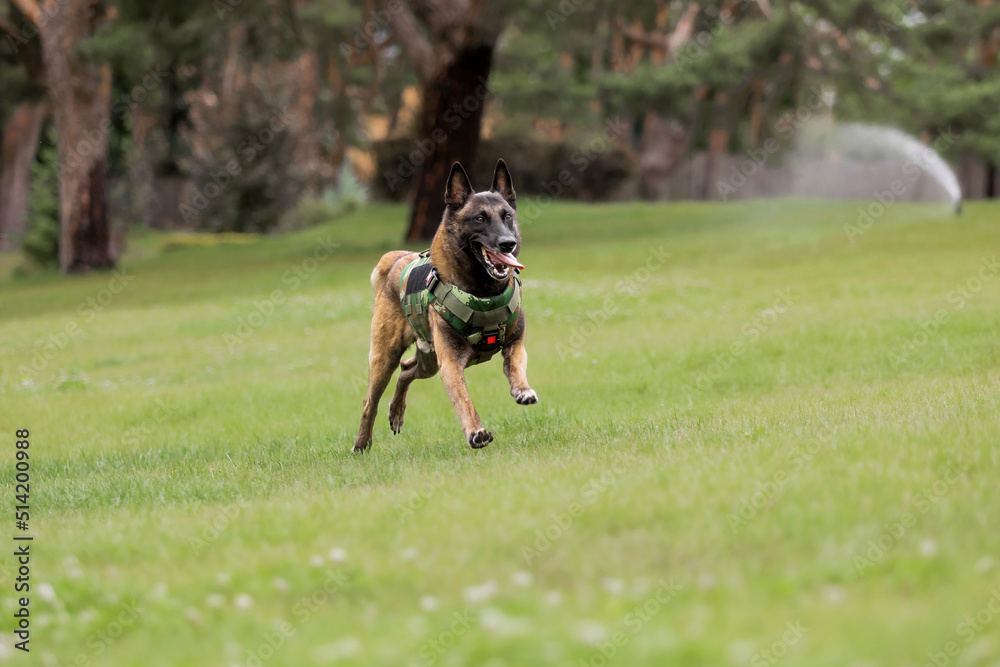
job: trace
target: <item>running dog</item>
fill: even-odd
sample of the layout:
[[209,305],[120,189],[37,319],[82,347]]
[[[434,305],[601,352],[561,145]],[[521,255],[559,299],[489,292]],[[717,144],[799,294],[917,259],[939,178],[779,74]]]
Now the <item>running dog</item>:
[[[391,251],[382,257],[370,277],[375,296],[369,359],[369,382],[354,451],[364,451],[372,444],[372,430],[380,399],[397,365],[401,371],[389,409],[390,427],[397,434],[402,430],[408,388],[414,380],[433,377],[439,370],[470,447],[481,448],[493,441],[493,435],[485,429],[469,395],[464,376],[465,369],[501,353],[514,400],[523,406],[539,401],[526,376],[525,323],[518,272],[524,268],[517,260],[520,244],[515,193],[509,172],[503,160],[498,161],[490,191],[475,192],[463,167],[456,161],[450,173],[445,193],[446,211],[428,252]],[[404,351],[416,343],[416,356],[401,361]]]

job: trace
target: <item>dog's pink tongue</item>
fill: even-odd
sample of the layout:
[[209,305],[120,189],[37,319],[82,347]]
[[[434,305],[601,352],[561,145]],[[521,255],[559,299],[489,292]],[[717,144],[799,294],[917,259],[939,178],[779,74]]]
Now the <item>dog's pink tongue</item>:
[[515,268],[523,270],[525,267],[517,261],[517,260],[511,253],[498,253],[491,250],[487,250],[491,258],[495,262],[499,262]]

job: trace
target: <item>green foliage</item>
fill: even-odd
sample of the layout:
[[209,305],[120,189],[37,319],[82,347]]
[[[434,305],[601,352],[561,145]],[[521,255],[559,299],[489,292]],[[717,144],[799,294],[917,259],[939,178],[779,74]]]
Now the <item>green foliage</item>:
[[309,174],[293,167],[296,138],[290,129],[288,119],[259,89],[247,87],[241,99],[241,116],[234,118],[223,109],[208,107],[198,118],[191,136],[192,153],[181,164],[191,176],[193,189],[179,207],[186,225],[197,230],[220,232],[265,233],[275,229],[283,215],[295,205],[305,188]]
[[278,230],[282,232],[291,232],[314,227],[328,223],[358,210],[368,203],[368,189],[356,176],[349,162],[345,161],[336,187],[326,188],[320,197],[305,197],[293,209],[283,216]]
[[995,110],[1000,107],[1000,66],[986,56],[1000,24],[1000,4],[929,0],[919,3],[900,3],[889,0],[839,0],[818,3],[816,18],[823,18],[850,37],[851,55],[839,54],[837,65],[830,68],[829,77],[838,92],[837,115],[843,119],[868,121],[897,126],[919,135],[957,134],[959,138],[946,152],[954,157],[965,152],[995,163],[1000,161],[1000,118]]
[[31,169],[31,176],[26,234],[22,244],[22,251],[33,265],[46,269],[58,268],[59,262],[60,218],[59,193],[58,162],[54,131],[49,130],[46,134],[45,140]]
[[369,195],[366,185],[357,178],[349,161],[345,161],[342,166],[337,185],[331,194],[330,200],[333,205],[340,209],[343,214],[351,213],[361,208],[367,204]]
[[[500,43],[493,82],[510,130],[530,131],[536,118],[561,119],[564,123],[599,125],[598,114],[614,114],[637,119],[650,112],[681,122],[692,130],[691,146],[701,148],[714,128],[731,130],[730,150],[774,136],[785,114],[794,113],[820,84],[837,93],[835,112],[839,118],[900,127],[913,134],[935,136],[950,129],[961,135],[949,152],[974,154],[996,163],[1000,154],[1000,67],[987,56],[1000,24],[1000,4],[923,0],[917,4],[890,0],[820,0],[812,3],[773,1],[767,17],[755,2],[701,2],[692,38],[662,62],[652,59],[648,44],[634,42],[622,32],[633,29],[659,39],[675,30],[691,2],[592,1],[583,3],[522,0],[513,4],[512,25]],[[750,121],[757,95],[762,103],[762,131],[750,136]],[[625,64],[613,61],[612,52],[629,61],[638,43],[639,60]],[[597,115],[591,101],[602,102]]]
[[314,227],[331,222],[337,218],[341,213],[340,209],[331,202],[330,191],[325,191],[322,197],[307,197],[298,202],[294,208],[283,216],[278,229],[281,232],[292,232]]
[[0,17],[15,29],[15,35],[8,34],[5,30],[0,30],[0,121],[5,120],[10,112],[23,101],[37,99],[45,94],[44,87],[30,75],[28,69],[22,66],[22,59],[27,56],[33,59],[39,59],[41,51],[40,39],[36,31],[22,30],[28,23],[21,12],[12,7],[8,17],[3,14],[4,3],[0,2]]

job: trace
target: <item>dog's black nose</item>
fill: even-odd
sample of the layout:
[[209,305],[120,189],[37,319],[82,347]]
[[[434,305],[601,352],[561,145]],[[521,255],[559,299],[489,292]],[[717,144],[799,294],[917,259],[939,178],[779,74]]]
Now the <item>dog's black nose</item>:
[[504,238],[499,241],[498,246],[501,252],[506,253],[513,252],[517,245],[516,239],[509,237],[508,238]]

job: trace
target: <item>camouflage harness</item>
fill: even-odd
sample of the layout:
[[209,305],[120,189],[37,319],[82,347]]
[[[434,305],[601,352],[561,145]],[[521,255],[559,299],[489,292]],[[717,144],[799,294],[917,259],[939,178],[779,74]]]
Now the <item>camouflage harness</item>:
[[512,334],[520,313],[521,291],[520,282],[515,275],[502,294],[489,298],[479,298],[441,281],[432,265],[429,250],[420,254],[419,258],[405,267],[400,276],[400,297],[405,317],[418,335],[418,349],[426,353],[433,350],[429,314],[432,308],[471,345],[475,353],[468,365],[474,365],[490,360],[501,348],[508,336]]

